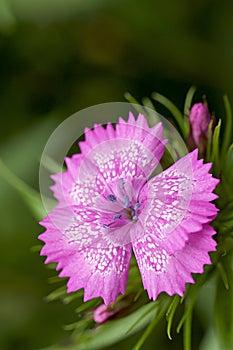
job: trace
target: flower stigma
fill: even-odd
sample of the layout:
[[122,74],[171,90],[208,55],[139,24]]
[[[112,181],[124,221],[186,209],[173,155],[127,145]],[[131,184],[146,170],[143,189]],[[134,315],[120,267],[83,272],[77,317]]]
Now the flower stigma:
[[106,199],[111,202],[113,203],[118,202],[121,206],[122,204],[122,209],[117,211],[114,215],[113,217],[113,221],[107,224],[105,223],[104,222],[103,227],[107,229],[119,227],[129,223],[129,221],[136,223],[138,219],[138,217],[140,213],[140,208],[141,204],[138,202],[132,200],[131,201],[129,196],[126,191],[125,186],[126,181],[124,179],[120,179],[118,183],[118,187],[120,190],[123,196],[115,196],[115,195],[111,193],[107,195]]

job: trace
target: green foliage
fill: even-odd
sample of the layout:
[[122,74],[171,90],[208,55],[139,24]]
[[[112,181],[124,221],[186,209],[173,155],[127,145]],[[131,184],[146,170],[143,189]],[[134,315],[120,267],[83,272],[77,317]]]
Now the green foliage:
[[[228,350],[233,349],[233,336],[232,338],[233,330],[233,295],[232,291],[233,285],[233,270],[232,268],[233,256],[232,252],[222,259],[221,266],[222,266],[220,271],[219,276],[217,283],[217,288],[215,304],[215,315],[216,329],[220,342],[222,348]],[[224,278],[222,275],[222,271],[224,271]]]
[[[180,131],[185,139],[186,138],[187,138],[189,131],[189,124],[188,120],[181,112],[176,106],[176,105],[167,98],[164,96],[156,92],[152,93],[152,98],[156,101],[160,103],[166,107],[170,112],[174,118],[178,126]],[[190,98],[188,98],[188,103],[191,103]]]
[[[136,311],[128,315],[121,319],[108,322],[97,328],[94,328],[84,333],[75,333],[71,339],[71,344],[68,350],[90,350],[103,349],[119,341],[136,333],[142,329],[152,321],[154,322],[156,316],[158,311],[158,305],[160,301],[151,303],[145,305]],[[43,350],[63,350],[67,347],[56,345]],[[77,326],[80,324],[77,322]]]
[[[112,319],[97,327],[93,319],[93,311],[102,301],[98,298],[82,303],[83,291],[67,294],[66,286],[62,285],[49,294],[45,300],[50,301],[60,300],[65,304],[79,302],[76,308],[77,320],[64,328],[71,333],[69,350],[96,349],[102,349],[142,331],[141,336],[135,345],[133,350],[139,350],[163,318],[167,319],[167,337],[172,340],[172,329],[176,329],[177,333],[183,332],[183,350],[190,350],[192,343],[192,319],[201,290],[207,281],[213,276],[218,277],[215,305],[215,322],[218,329],[218,341],[226,347],[232,342],[233,322],[232,273],[233,229],[233,198],[231,190],[233,185],[233,149],[231,143],[232,129],[231,110],[228,98],[225,95],[224,100],[226,111],[226,117],[223,121],[219,119],[217,124],[213,129],[213,121],[209,124],[206,160],[213,162],[212,172],[217,177],[222,177],[217,189],[219,197],[217,202],[220,212],[214,223],[217,233],[218,249],[212,256],[213,265],[206,267],[203,274],[195,276],[196,284],[187,286],[187,291],[182,299],[176,295],[172,298],[165,295],[160,295],[156,302],[149,302],[142,288],[136,262],[133,257],[131,264],[128,285],[125,295],[120,295],[113,306],[117,311]],[[37,219],[42,217],[44,213],[38,193],[18,178],[1,162],[1,169],[0,174],[17,190],[28,205]],[[163,96],[157,93],[152,94],[153,99],[166,107],[174,118],[185,140],[187,140],[189,129],[188,113],[190,109],[195,91],[193,86],[188,92],[185,101],[184,116],[173,103]],[[144,97],[142,107],[128,92],[125,97],[143,114],[143,105],[151,110],[155,110],[153,103],[149,98]],[[57,166],[51,159],[45,159],[47,168],[52,172],[56,172]],[[148,120],[151,126],[156,122],[156,117],[147,111]],[[46,350],[63,350],[67,346],[55,345]],[[60,280],[56,276],[49,279],[49,283],[54,283]],[[225,135],[222,143],[220,135]],[[57,265],[51,265],[52,269]],[[214,321],[211,327],[215,327]]]
[[29,207],[37,220],[39,220],[43,218],[46,214],[41,201],[40,194],[12,173],[6,166],[0,158],[0,175],[18,192]]

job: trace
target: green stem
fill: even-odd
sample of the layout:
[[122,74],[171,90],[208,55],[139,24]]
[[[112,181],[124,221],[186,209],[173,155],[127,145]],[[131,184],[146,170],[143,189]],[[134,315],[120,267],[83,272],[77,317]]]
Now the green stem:
[[224,103],[226,112],[226,118],[225,122],[224,135],[222,149],[222,156],[225,157],[227,150],[232,140],[232,131],[233,133],[232,126],[233,128],[232,121],[232,117],[233,119],[230,102],[227,95],[224,95],[223,98]]
[[187,316],[186,320],[184,324],[183,333],[183,340],[184,350],[191,350],[191,336],[192,318],[192,311],[191,309]]

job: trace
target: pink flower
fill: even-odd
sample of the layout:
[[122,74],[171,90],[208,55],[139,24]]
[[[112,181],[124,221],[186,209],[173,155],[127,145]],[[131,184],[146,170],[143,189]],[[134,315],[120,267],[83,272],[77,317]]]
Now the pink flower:
[[191,149],[192,148],[198,147],[202,151],[205,147],[208,134],[208,130],[209,124],[211,120],[211,116],[206,105],[202,103],[197,103],[192,106],[189,116],[190,127],[189,144],[191,145]]
[[93,315],[94,321],[98,323],[102,323],[106,321],[115,314],[117,313],[117,310],[112,309],[108,306],[104,305],[106,304],[101,304],[101,305],[97,307],[94,311]]
[[57,262],[57,270],[62,270],[59,277],[70,277],[67,285],[69,293],[84,287],[84,301],[97,297],[102,297],[106,306],[115,301],[119,293],[125,294],[132,249],[137,260],[144,287],[148,292],[149,297],[155,300],[160,292],[183,295],[186,283],[194,283],[191,273],[202,273],[204,264],[211,264],[208,252],[215,250],[216,244],[212,237],[216,233],[209,224],[215,217],[217,213],[215,205],[209,202],[218,197],[212,193],[218,181],[209,174],[210,164],[203,164],[202,160],[197,159],[198,154],[196,150],[182,158],[166,170],[149,180],[148,179],[161,159],[166,142],[163,138],[163,130],[161,122],[150,129],[143,115],[139,115],[136,121],[131,113],[127,122],[120,118],[115,128],[109,123],[106,128],[100,125],[95,125],[93,130],[85,129],[85,141],[80,143],[81,154],[77,154],[70,158],[66,158],[67,171],[53,176],[55,183],[52,189],[59,203],[41,223],[47,230],[38,237],[45,242],[40,254],[47,256],[46,263]]

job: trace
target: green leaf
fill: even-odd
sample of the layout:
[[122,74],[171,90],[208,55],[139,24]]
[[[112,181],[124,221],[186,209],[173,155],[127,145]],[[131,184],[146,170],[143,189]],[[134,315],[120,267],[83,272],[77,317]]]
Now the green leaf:
[[[28,206],[37,220],[41,220],[47,214],[43,206],[40,195],[38,192],[29,186],[23,181],[10,171],[8,167],[4,164],[2,160],[0,158],[0,174],[13,188],[17,190],[17,191]],[[51,200],[50,201],[51,206],[55,206],[55,201]]]
[[232,336],[233,332],[233,295],[232,291],[233,285],[233,279],[232,266],[231,268],[233,258],[233,254],[228,254],[223,260],[222,258],[222,263],[228,277],[229,289],[226,289],[222,281],[222,277],[219,277],[217,284],[217,290],[216,294],[214,315],[216,327],[217,332],[222,345],[222,349],[233,349],[233,340]]
[[233,144],[231,144],[227,152],[226,160],[225,163],[223,171],[227,176],[227,181],[233,183]]
[[200,346],[199,350],[221,350],[218,337],[214,328],[211,325],[207,331],[204,336],[200,345]]
[[100,299],[98,298],[99,299],[94,298],[96,299],[92,299],[82,303],[78,308],[75,309],[76,313],[81,313],[91,308],[95,307],[101,303]]
[[171,329],[174,316],[176,310],[180,302],[180,297],[177,295],[176,294],[172,301],[170,305],[166,315],[167,321],[167,334],[169,339],[172,340],[171,333]]
[[145,111],[141,105],[140,102],[139,102],[128,92],[127,91],[124,95],[125,99],[130,103],[134,105],[133,106],[137,112],[143,114],[144,116],[145,112]]
[[220,161],[220,141],[219,143],[220,138],[221,120],[222,119],[220,119],[217,126],[215,127],[213,135],[213,142],[212,149],[211,160],[214,164],[214,169],[217,173],[219,171]]
[[222,263],[220,262],[217,263],[217,269],[218,267],[219,274],[226,289],[228,290],[229,288],[229,284],[227,275]]
[[226,112],[225,126],[224,129],[224,135],[222,147],[222,153],[223,157],[225,157],[227,150],[232,141],[233,128],[232,121],[233,115],[232,117],[232,112],[230,102],[227,95],[224,95],[223,98],[224,103]]
[[210,161],[211,157],[212,145],[212,134],[213,124],[213,120],[211,120],[208,127],[208,134],[207,143],[206,160],[207,162]]
[[[103,349],[132,335],[142,329],[151,322],[154,317],[155,309],[154,311],[155,304],[152,309],[152,301],[131,314],[123,318],[109,322],[95,329],[93,329],[88,332],[87,331],[83,334],[78,334],[77,338],[73,337],[72,339],[72,343],[69,347],[69,350],[87,350]],[[45,349],[43,350],[64,350],[68,348],[64,345],[55,345]],[[139,320],[129,333],[127,332],[137,320]],[[146,313],[145,317],[142,318],[140,317]]]
[[160,103],[164,106],[170,111],[178,125],[181,132],[182,132],[183,136],[186,139],[188,137],[189,129],[189,123],[187,118],[184,118],[183,114],[180,111],[175,105],[174,103],[164,96],[156,92],[155,92],[153,93],[152,94],[152,98],[156,101]]
[[62,286],[58,288],[49,294],[45,299],[45,300],[49,302],[60,299],[63,296],[67,293],[67,289],[65,285],[63,286]]
[[183,338],[184,350],[191,350],[191,335],[192,317],[192,309],[189,311],[184,323],[183,334]]
[[[154,126],[155,124],[161,121],[161,120],[158,113],[156,111],[154,106],[152,102],[148,97],[144,97],[142,100],[143,105],[146,107],[147,115],[146,115],[148,123],[150,127]],[[149,111],[152,110],[151,112]]]
[[161,319],[164,315],[166,311],[168,303],[168,299],[164,304],[162,308],[157,309],[155,315],[151,322],[133,349],[134,350],[140,350],[142,346],[150,334]]
[[51,174],[55,174],[61,172],[61,170],[65,171],[65,168],[60,166],[57,162],[47,155],[43,155],[42,161],[41,163]]
[[92,319],[86,320],[88,319],[84,319],[80,320],[71,324],[63,326],[64,330],[69,331],[79,332],[79,333],[84,331],[92,326],[93,326],[94,322]]
[[152,302],[150,304],[151,308],[150,306],[149,310],[146,310],[145,313],[141,314],[139,318],[136,319],[135,323],[132,324],[129,329],[126,330],[126,332],[127,334],[131,332],[137,325],[140,322],[146,317],[151,310],[155,311],[158,308],[159,304],[160,303],[156,303]]
[[193,97],[196,91],[196,87],[195,86],[191,86],[188,91],[185,99],[184,108],[184,116],[188,117],[189,115],[190,110],[192,102]]
[[186,321],[186,320],[190,315],[192,312],[195,305],[198,293],[200,288],[205,281],[206,279],[206,274],[208,270],[208,266],[207,265],[205,273],[201,274],[194,285],[189,285],[187,286],[187,290],[181,301],[185,300],[185,310],[181,319],[178,324],[177,329],[176,329],[178,334]]

